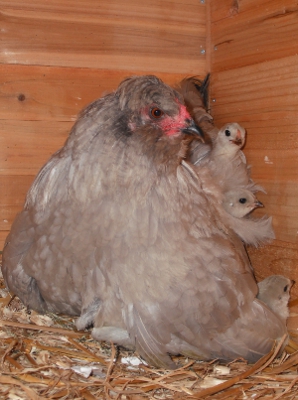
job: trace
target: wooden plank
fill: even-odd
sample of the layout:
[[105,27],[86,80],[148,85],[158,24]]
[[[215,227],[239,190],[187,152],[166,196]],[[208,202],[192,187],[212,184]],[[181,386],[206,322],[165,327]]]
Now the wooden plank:
[[290,10],[295,9],[297,2],[294,0],[284,0],[281,5],[281,0],[264,0],[261,2],[257,0],[211,0],[210,3],[210,11],[212,18],[212,23],[218,22],[224,19],[231,19],[239,14],[245,19],[246,19],[248,24],[255,18],[259,16],[261,19],[263,15],[268,16],[274,16],[278,17]]
[[[258,198],[265,204],[265,208],[254,212],[255,217],[267,214],[273,216],[273,225],[277,238],[269,245],[258,248],[249,247],[248,252],[258,281],[272,274],[282,274],[297,281],[298,277],[297,265],[298,261],[298,119],[297,111],[298,103],[297,75],[298,71],[297,43],[298,35],[297,15],[298,9],[297,1],[292,0],[266,0],[261,2],[257,0],[210,0],[211,26],[210,54],[211,76],[211,96],[210,107],[216,123],[219,127],[228,122],[239,121],[247,130],[247,141],[244,150],[248,163],[252,165],[252,176],[255,181],[263,185],[267,191],[267,195],[258,192]],[[293,286],[292,298],[298,297],[298,287]]]
[[5,231],[9,230],[14,219],[16,214],[21,211],[24,203],[26,194],[30,186],[33,181],[34,177],[33,175],[29,175],[25,176],[0,176],[1,197],[0,218],[0,231]]
[[212,72],[234,69],[240,67],[282,58],[297,54],[298,26],[297,21],[298,5],[296,1],[292,0],[286,0],[282,2],[278,0],[269,0],[262,2],[255,0],[243,0],[239,1],[225,0],[221,2],[215,0],[211,2],[211,54]]
[[0,229],[0,248],[1,252],[4,246],[5,241],[9,233],[9,231],[4,231],[6,230],[1,231]]
[[222,116],[229,118],[255,114],[267,113],[271,113],[271,118],[275,119],[274,113],[283,111],[288,114],[283,114],[289,119],[293,116],[289,113],[297,110],[297,101],[298,90],[297,86],[298,56],[296,53],[295,55],[254,65],[250,65],[225,71],[215,72],[212,74],[211,97],[211,103],[212,111],[220,120]]
[[[259,281],[270,275],[278,274],[282,274],[293,280],[298,281],[298,271],[297,267],[298,261],[298,249],[297,244],[293,244],[286,242],[275,240],[272,244],[258,248],[249,248],[248,251],[251,262],[254,268],[257,280]],[[298,288],[296,283],[291,290],[292,298],[296,298],[298,295]]]
[[[24,120],[59,121],[74,121],[82,108],[90,102],[115,89],[124,78],[133,75],[137,75],[153,73],[147,70],[141,71],[122,71],[79,68],[70,68],[48,67],[16,65],[0,65],[0,119]],[[185,77],[184,73],[173,74],[156,72],[156,74],[167,83],[171,85],[176,84]]]
[[205,5],[196,0],[171,0],[162,2],[155,0],[147,3],[136,0],[100,2],[93,0],[88,0],[88,4],[82,0],[72,2],[68,0],[47,2],[34,0],[23,3],[17,0],[1,1],[1,19],[3,47],[0,53],[0,62],[4,63],[101,68],[114,70],[120,67],[123,70],[136,71],[140,70],[194,74],[205,70],[205,53],[200,51],[206,48]]
[[216,124],[220,126],[227,122],[238,121],[247,129],[247,141],[244,151],[247,158],[248,164],[252,165],[252,176],[255,181],[263,185],[267,191],[267,195],[259,195],[260,200],[264,201],[265,209],[258,212],[273,215],[273,223],[277,238],[281,243],[285,242],[297,245],[298,239],[297,231],[298,211],[298,119],[297,111],[298,105],[298,89],[296,84],[298,71],[296,55],[282,59],[226,71],[217,72],[212,75],[211,94],[212,99],[217,101],[211,101],[211,111],[215,118]]
[[[44,163],[48,160],[51,155],[63,145],[73,124],[72,122],[46,121],[35,121],[3,120],[0,126],[0,175],[7,175],[11,176],[16,175],[32,175],[36,174]],[[18,191],[15,191],[13,197],[19,198]]]

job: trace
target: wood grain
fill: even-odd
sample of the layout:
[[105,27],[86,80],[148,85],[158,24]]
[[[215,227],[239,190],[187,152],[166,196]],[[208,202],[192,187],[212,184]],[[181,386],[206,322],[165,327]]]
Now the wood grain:
[[205,54],[200,51],[206,48],[205,5],[196,0],[179,1],[175,0],[160,2],[156,0],[147,3],[136,0],[100,2],[93,0],[79,0],[75,2],[68,0],[47,2],[34,0],[26,2],[13,0],[1,2],[1,21],[4,52],[0,52],[0,63],[83,67],[108,69],[112,70],[119,69],[133,71],[140,70],[194,74],[205,69]]
[[296,82],[298,72],[297,57],[293,56],[260,64],[256,66],[249,66],[231,70],[214,73],[212,83],[212,99],[217,101],[211,103],[212,112],[218,125],[233,121],[239,121],[247,130],[247,141],[244,151],[248,162],[252,167],[252,176],[254,180],[261,183],[267,191],[267,196],[259,195],[260,199],[266,206],[264,211],[273,216],[277,240],[298,243],[298,151],[298,115],[296,111],[298,107],[298,90]]
[[294,0],[287,0],[283,1],[275,0],[269,0],[260,2],[259,0],[225,0],[221,1],[211,0],[212,26],[211,52],[212,64],[212,72],[235,69],[245,66],[282,58],[297,54],[298,26],[297,22],[298,10],[298,3]]
[[[48,67],[0,64],[0,119],[53,121],[75,121],[79,111],[89,103],[106,93],[116,89],[120,82],[124,79],[132,75],[139,75],[153,73],[147,70],[139,71],[109,70],[78,68],[70,68]],[[165,82],[171,85],[175,85],[187,75],[183,73],[176,74],[168,73],[162,73],[158,70],[154,72]],[[203,78],[204,73],[200,74]]]
[[[255,181],[263,185],[267,191],[267,195],[258,192],[258,198],[265,204],[265,208],[257,211],[254,215],[259,216],[265,214],[272,215],[276,239],[270,245],[259,248],[249,248],[248,252],[258,281],[271,274],[282,274],[297,281],[298,245],[298,96],[297,80],[298,72],[297,40],[298,36],[297,13],[297,2],[287,0],[283,2],[272,0],[261,2],[254,0],[211,1],[211,52],[210,56],[211,74],[211,92],[210,107],[216,123],[219,127],[227,122],[238,121],[247,129],[247,140],[244,150],[248,163],[252,166],[252,176]],[[298,297],[298,288],[292,288],[292,297]]]
[[[0,231],[8,231],[14,219],[16,214],[22,209],[27,191],[34,179],[34,175],[20,176],[15,176],[0,176],[1,197],[0,218]],[[0,239],[3,238],[0,234]],[[3,243],[1,247],[3,247]]]
[[[20,176],[36,174],[44,163],[48,160],[51,155],[63,145],[73,124],[72,122],[58,121],[37,121],[3,120],[0,126],[0,176],[6,175],[11,176],[16,175]],[[15,198],[18,192],[12,192]]]

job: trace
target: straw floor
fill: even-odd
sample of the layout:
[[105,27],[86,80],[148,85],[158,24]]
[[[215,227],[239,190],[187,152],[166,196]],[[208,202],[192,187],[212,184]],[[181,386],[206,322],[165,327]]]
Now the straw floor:
[[[240,358],[228,364],[221,364],[216,360],[209,362],[200,362],[182,357],[175,359],[181,368],[174,371],[154,369],[142,362],[137,355],[115,347],[109,343],[100,343],[93,340],[88,332],[76,332],[74,325],[74,320],[68,317],[52,315],[41,316],[34,312],[29,313],[17,298],[11,299],[2,280],[0,278],[0,399],[6,400],[79,399],[89,400],[94,399],[126,399],[130,400],[153,399],[218,399],[222,400],[251,399],[298,399],[298,352],[294,352],[298,346],[292,340],[292,347],[287,347],[288,353],[284,352],[281,358],[275,357],[279,349],[275,348],[255,365],[250,365]],[[290,335],[295,338],[295,334],[293,330]]]

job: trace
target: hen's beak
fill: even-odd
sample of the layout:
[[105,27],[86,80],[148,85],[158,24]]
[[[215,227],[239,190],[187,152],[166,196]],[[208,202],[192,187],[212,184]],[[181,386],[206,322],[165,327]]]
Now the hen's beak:
[[189,124],[187,127],[182,129],[182,132],[186,134],[194,135],[198,135],[201,139],[204,139],[204,134],[200,127],[197,126],[193,120],[187,120],[186,122],[190,123]]

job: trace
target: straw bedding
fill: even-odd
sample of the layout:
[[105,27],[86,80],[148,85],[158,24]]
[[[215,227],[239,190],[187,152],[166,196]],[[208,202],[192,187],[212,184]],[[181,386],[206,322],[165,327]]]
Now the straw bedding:
[[295,399],[298,395],[298,346],[295,340],[295,333],[291,332],[291,343],[281,357],[277,358],[278,346],[254,365],[249,365],[245,360],[239,359],[224,365],[216,360],[209,362],[200,362],[182,357],[174,359],[181,368],[171,371],[154,369],[142,362],[136,354],[117,348],[112,343],[99,343],[92,339],[89,332],[76,332],[72,318],[50,314],[42,316],[32,311],[28,312],[17,298],[12,298],[6,289],[2,278],[0,278],[0,348],[1,356],[0,379],[0,399],[25,400],[60,399],[83,400],[102,399],[126,399],[130,400],[153,399],[220,399],[224,400],[249,399]]

